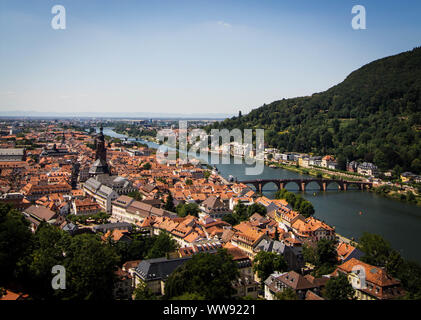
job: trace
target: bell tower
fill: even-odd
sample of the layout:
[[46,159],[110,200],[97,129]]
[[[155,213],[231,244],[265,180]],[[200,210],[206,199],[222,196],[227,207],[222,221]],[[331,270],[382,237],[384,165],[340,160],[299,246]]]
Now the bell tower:
[[94,163],[89,170],[90,177],[91,176],[95,176],[99,174],[110,174],[110,170],[106,161],[106,151],[105,140],[103,132],[103,128],[101,125],[100,129],[100,133],[96,136],[95,141],[95,161]]
[[103,128],[102,125],[100,128],[100,132],[96,139],[96,153],[95,160],[99,159],[105,162],[106,162],[106,152],[105,139],[103,133]]

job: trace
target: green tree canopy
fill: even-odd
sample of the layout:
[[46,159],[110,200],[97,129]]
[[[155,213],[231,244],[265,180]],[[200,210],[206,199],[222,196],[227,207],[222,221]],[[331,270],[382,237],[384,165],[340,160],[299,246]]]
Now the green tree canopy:
[[293,209],[293,210],[297,211],[306,218],[312,216],[315,212],[314,207],[311,202],[305,199],[300,195],[296,195],[293,193],[285,189],[281,189],[279,190],[278,190],[275,197],[278,199],[285,199],[288,203]]
[[349,300],[353,299],[355,291],[352,286],[349,282],[346,275],[342,273],[338,273],[340,274],[336,277],[331,277],[327,282],[325,287],[323,291],[323,296],[330,300]]
[[195,254],[193,258],[185,263],[170,275],[166,283],[165,288],[166,297],[171,298],[180,296],[184,294],[197,294],[207,299],[222,299],[230,298],[235,292],[232,286],[232,282],[239,276],[238,266],[232,259],[225,249],[219,249],[217,253],[213,254],[205,253]]
[[133,292],[133,296],[134,300],[156,300],[157,298],[152,292],[149,288],[146,283],[142,282],[140,282],[136,287]]
[[310,263],[314,265],[316,269],[312,272],[316,276],[321,276],[333,272],[338,262],[337,257],[336,242],[332,240],[322,239],[317,242],[316,246],[304,245],[303,248],[303,256],[305,261]]
[[295,291],[293,289],[289,288],[286,288],[281,291],[275,294],[276,299],[279,300],[299,300],[299,298]]
[[201,295],[197,293],[185,293],[181,295],[176,297],[171,298],[171,300],[205,300],[205,298]]
[[184,217],[188,215],[191,215],[197,217],[200,211],[199,207],[197,203],[189,203],[181,204],[181,203],[177,205],[176,210],[178,216],[180,217]]
[[66,269],[66,277],[69,281],[63,293],[67,298],[74,299],[84,299],[103,300],[112,299],[112,291],[115,278],[114,274],[115,268],[119,259],[115,251],[111,246],[104,244],[98,236],[90,234],[83,234],[73,237],[67,250],[64,265]]
[[173,201],[174,201],[173,197],[171,193],[171,191],[168,195],[164,205],[164,209],[168,211],[175,212],[176,212],[176,209]]
[[18,261],[22,258],[26,256],[31,245],[32,239],[32,235],[27,222],[22,214],[15,210],[9,205],[0,204],[0,285],[4,285],[15,277],[16,266]]
[[255,257],[253,261],[253,271],[256,272],[261,281],[265,281],[270,275],[276,271],[283,272],[281,271],[286,271],[288,267],[286,262],[282,255],[270,252],[260,251]]
[[364,254],[361,260],[372,265],[378,266],[382,266],[382,267],[386,266],[387,261],[392,251],[392,249],[389,242],[388,242],[383,238],[380,235],[368,233],[365,232],[360,238],[358,242],[358,247]]
[[149,162],[145,162],[147,163],[143,164],[142,168],[145,170],[150,170],[152,166],[151,165]]
[[129,193],[128,192],[128,196],[133,198],[137,201],[141,201],[143,199],[143,195],[137,190],[136,190],[134,191],[133,191]]
[[172,252],[177,249],[177,245],[175,240],[171,238],[171,237],[167,232],[161,231],[160,233],[154,242],[151,248],[148,253],[146,258],[149,259],[164,257],[169,253]]

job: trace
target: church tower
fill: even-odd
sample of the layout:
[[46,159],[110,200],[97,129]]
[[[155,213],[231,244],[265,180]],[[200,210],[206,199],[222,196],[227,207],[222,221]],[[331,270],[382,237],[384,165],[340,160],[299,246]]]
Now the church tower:
[[100,159],[105,162],[106,162],[106,152],[105,139],[103,133],[103,128],[101,125],[100,130],[100,132],[97,137],[96,140],[96,153],[95,160]]
[[96,147],[95,156],[95,161],[94,163],[89,170],[89,172],[90,176],[94,176],[100,174],[109,174],[110,172],[108,165],[106,161],[106,152],[105,139],[103,133],[103,128],[101,125],[100,129],[100,133],[96,136],[95,141],[95,149]]

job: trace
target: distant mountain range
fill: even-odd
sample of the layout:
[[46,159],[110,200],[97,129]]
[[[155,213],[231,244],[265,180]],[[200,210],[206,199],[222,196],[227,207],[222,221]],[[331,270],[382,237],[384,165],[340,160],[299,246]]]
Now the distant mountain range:
[[77,113],[71,112],[49,112],[27,111],[21,111],[18,110],[14,111],[0,111],[0,117],[9,117],[13,118],[18,117],[51,118],[119,118],[142,119],[207,119],[213,120],[214,119],[220,120],[233,116],[233,114],[213,113],[194,113],[190,114],[176,113],[165,113],[133,112],[121,112],[123,113],[115,112],[81,112]]
[[324,92],[310,96],[276,101],[253,110],[246,115],[234,117],[213,125],[212,128],[260,128],[265,129],[265,143],[282,151],[311,152],[318,154],[332,154],[337,156],[342,164],[352,160],[373,162],[383,169],[395,169],[397,173],[406,170],[421,174],[421,46],[413,50],[372,62],[353,72],[341,83]]

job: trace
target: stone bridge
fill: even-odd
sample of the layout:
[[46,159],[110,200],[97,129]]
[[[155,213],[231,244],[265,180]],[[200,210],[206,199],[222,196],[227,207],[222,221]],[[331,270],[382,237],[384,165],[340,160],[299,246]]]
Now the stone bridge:
[[353,185],[358,187],[359,191],[360,190],[368,189],[372,187],[372,182],[353,181],[337,180],[324,179],[320,179],[314,178],[316,179],[260,179],[252,180],[238,181],[238,183],[253,185],[257,191],[261,193],[265,185],[269,183],[273,183],[277,186],[278,190],[283,189],[290,183],[294,183],[298,185],[299,191],[305,191],[308,184],[313,182],[317,183],[321,191],[326,191],[328,186],[333,183],[336,183],[340,191],[347,191],[349,186]]

